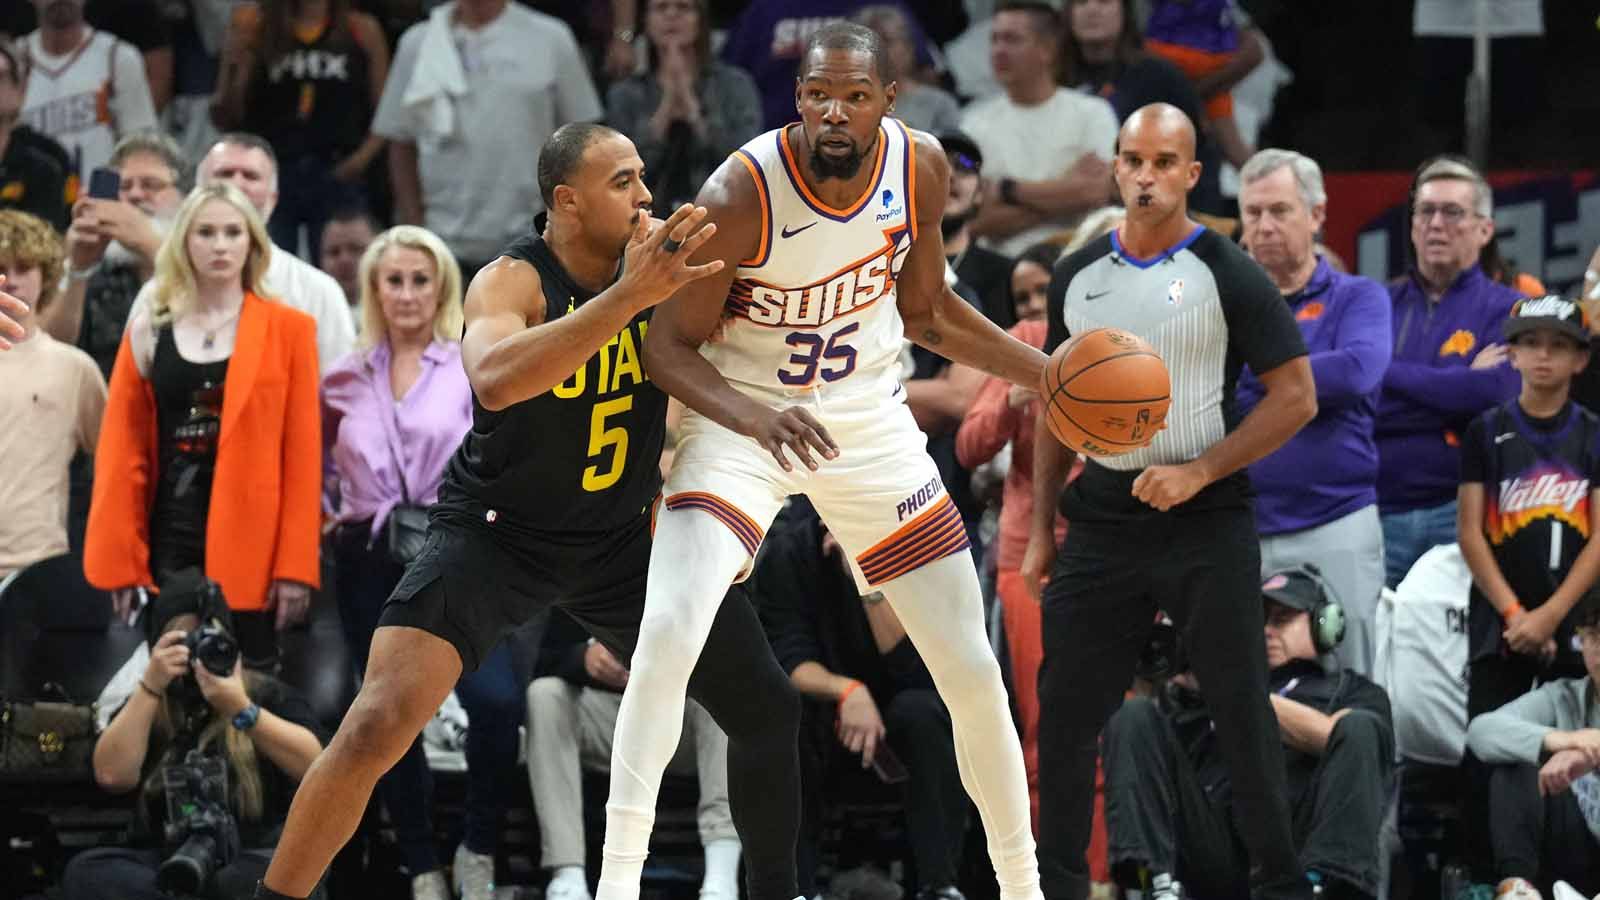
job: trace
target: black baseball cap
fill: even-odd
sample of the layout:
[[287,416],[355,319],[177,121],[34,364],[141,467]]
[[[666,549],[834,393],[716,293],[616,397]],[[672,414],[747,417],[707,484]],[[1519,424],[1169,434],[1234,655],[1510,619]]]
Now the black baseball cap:
[[975,141],[963,132],[953,131],[938,135],[938,139],[949,157],[953,160],[956,166],[964,171],[980,172],[983,162],[982,153]]
[[1262,595],[1265,599],[1284,606],[1310,613],[1324,600],[1322,588],[1308,573],[1300,570],[1288,570],[1270,574],[1262,584]]
[[1508,341],[1521,335],[1540,328],[1548,328],[1573,339],[1581,346],[1587,346],[1590,338],[1587,320],[1581,306],[1577,303],[1553,294],[1537,298],[1519,300],[1512,308],[1510,315],[1503,325],[1504,335]]

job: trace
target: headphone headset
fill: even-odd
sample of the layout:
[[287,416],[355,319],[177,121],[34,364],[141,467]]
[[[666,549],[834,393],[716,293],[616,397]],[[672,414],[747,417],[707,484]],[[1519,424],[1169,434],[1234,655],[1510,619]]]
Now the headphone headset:
[[1322,575],[1315,563],[1305,562],[1271,574],[1302,574],[1318,585],[1321,595],[1319,600],[1308,613],[1310,618],[1310,631],[1313,644],[1319,655],[1330,654],[1342,643],[1346,630],[1346,614],[1334,588]]

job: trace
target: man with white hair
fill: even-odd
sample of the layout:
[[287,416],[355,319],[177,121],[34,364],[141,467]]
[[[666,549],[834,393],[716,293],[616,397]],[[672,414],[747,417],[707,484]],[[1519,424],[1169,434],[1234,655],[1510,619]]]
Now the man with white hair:
[[[299,258],[292,251],[273,244],[264,284],[272,298],[309,314],[316,320],[319,367],[324,371],[353,348],[355,339],[354,320],[342,289],[332,277]],[[269,219],[278,199],[278,177],[276,157],[266,141],[254,135],[243,133],[230,133],[221,136],[199,164],[197,175],[198,187],[226,181],[240,189],[256,208],[263,220]],[[154,290],[153,283],[146,282],[133,306],[137,309],[149,303]],[[131,311],[127,320],[132,321],[135,316]]]
[[[1370,675],[1374,654],[1373,625],[1384,576],[1382,532],[1377,507],[1378,455],[1373,431],[1379,386],[1390,360],[1392,343],[1389,298],[1381,285],[1369,279],[1337,272],[1316,251],[1316,237],[1325,220],[1327,199],[1320,167],[1310,158],[1289,150],[1263,149],[1250,158],[1241,171],[1240,210],[1246,251],[1267,272],[1293,313],[1309,350],[1319,414],[1277,450],[1248,468],[1257,495],[1255,509],[1263,573],[1314,563],[1325,575],[1347,614],[1347,634],[1336,653],[1347,668]],[[1240,376],[1236,395],[1241,415],[1254,408],[1265,390],[1248,368]]]
[[1521,380],[1510,366],[1500,331],[1519,293],[1490,279],[1477,264],[1483,247],[1494,237],[1491,190],[1479,172],[1461,158],[1441,155],[1423,163],[1413,185],[1410,221],[1413,261],[1408,275],[1389,284],[1394,337],[1392,362],[1384,376],[1375,425],[1379,459],[1378,498],[1383,532],[1387,583],[1393,587],[1430,547],[1456,541],[1456,493],[1459,482],[1461,433],[1476,415],[1515,396]]

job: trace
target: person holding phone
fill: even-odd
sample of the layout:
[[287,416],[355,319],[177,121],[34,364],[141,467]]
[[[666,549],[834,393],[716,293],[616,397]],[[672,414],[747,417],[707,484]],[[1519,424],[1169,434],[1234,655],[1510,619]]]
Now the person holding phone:
[[860,595],[842,550],[807,499],[797,495],[779,514],[771,527],[751,581],[751,589],[779,663],[807,700],[801,731],[803,822],[797,861],[802,894],[813,897],[815,885],[810,884],[827,786],[841,775],[839,762],[849,754],[860,769],[870,769],[881,782],[900,785],[917,880],[917,896],[926,900],[962,900],[955,883],[970,809],[957,767],[951,719],[928,670],[891,607],[880,593]]

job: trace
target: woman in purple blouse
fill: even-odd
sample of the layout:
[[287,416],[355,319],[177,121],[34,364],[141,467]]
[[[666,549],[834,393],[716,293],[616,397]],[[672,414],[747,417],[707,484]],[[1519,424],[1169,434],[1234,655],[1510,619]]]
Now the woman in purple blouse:
[[[353,658],[364,671],[381,608],[405,570],[390,554],[387,520],[397,505],[434,503],[447,463],[472,423],[472,394],[460,357],[463,285],[458,263],[438,237],[423,228],[399,225],[376,237],[360,263],[360,337],[358,349],[337,362],[322,378],[322,397],[328,507],[336,521],[333,538],[341,619]],[[470,719],[465,751],[469,771],[465,835],[453,862],[457,882],[491,882],[498,825],[508,782],[515,777],[518,733],[524,706],[508,646],[502,642],[477,671],[463,677],[455,690]],[[429,802],[432,782],[420,739],[380,782],[378,791],[390,812],[417,900],[450,897],[434,847]]]

